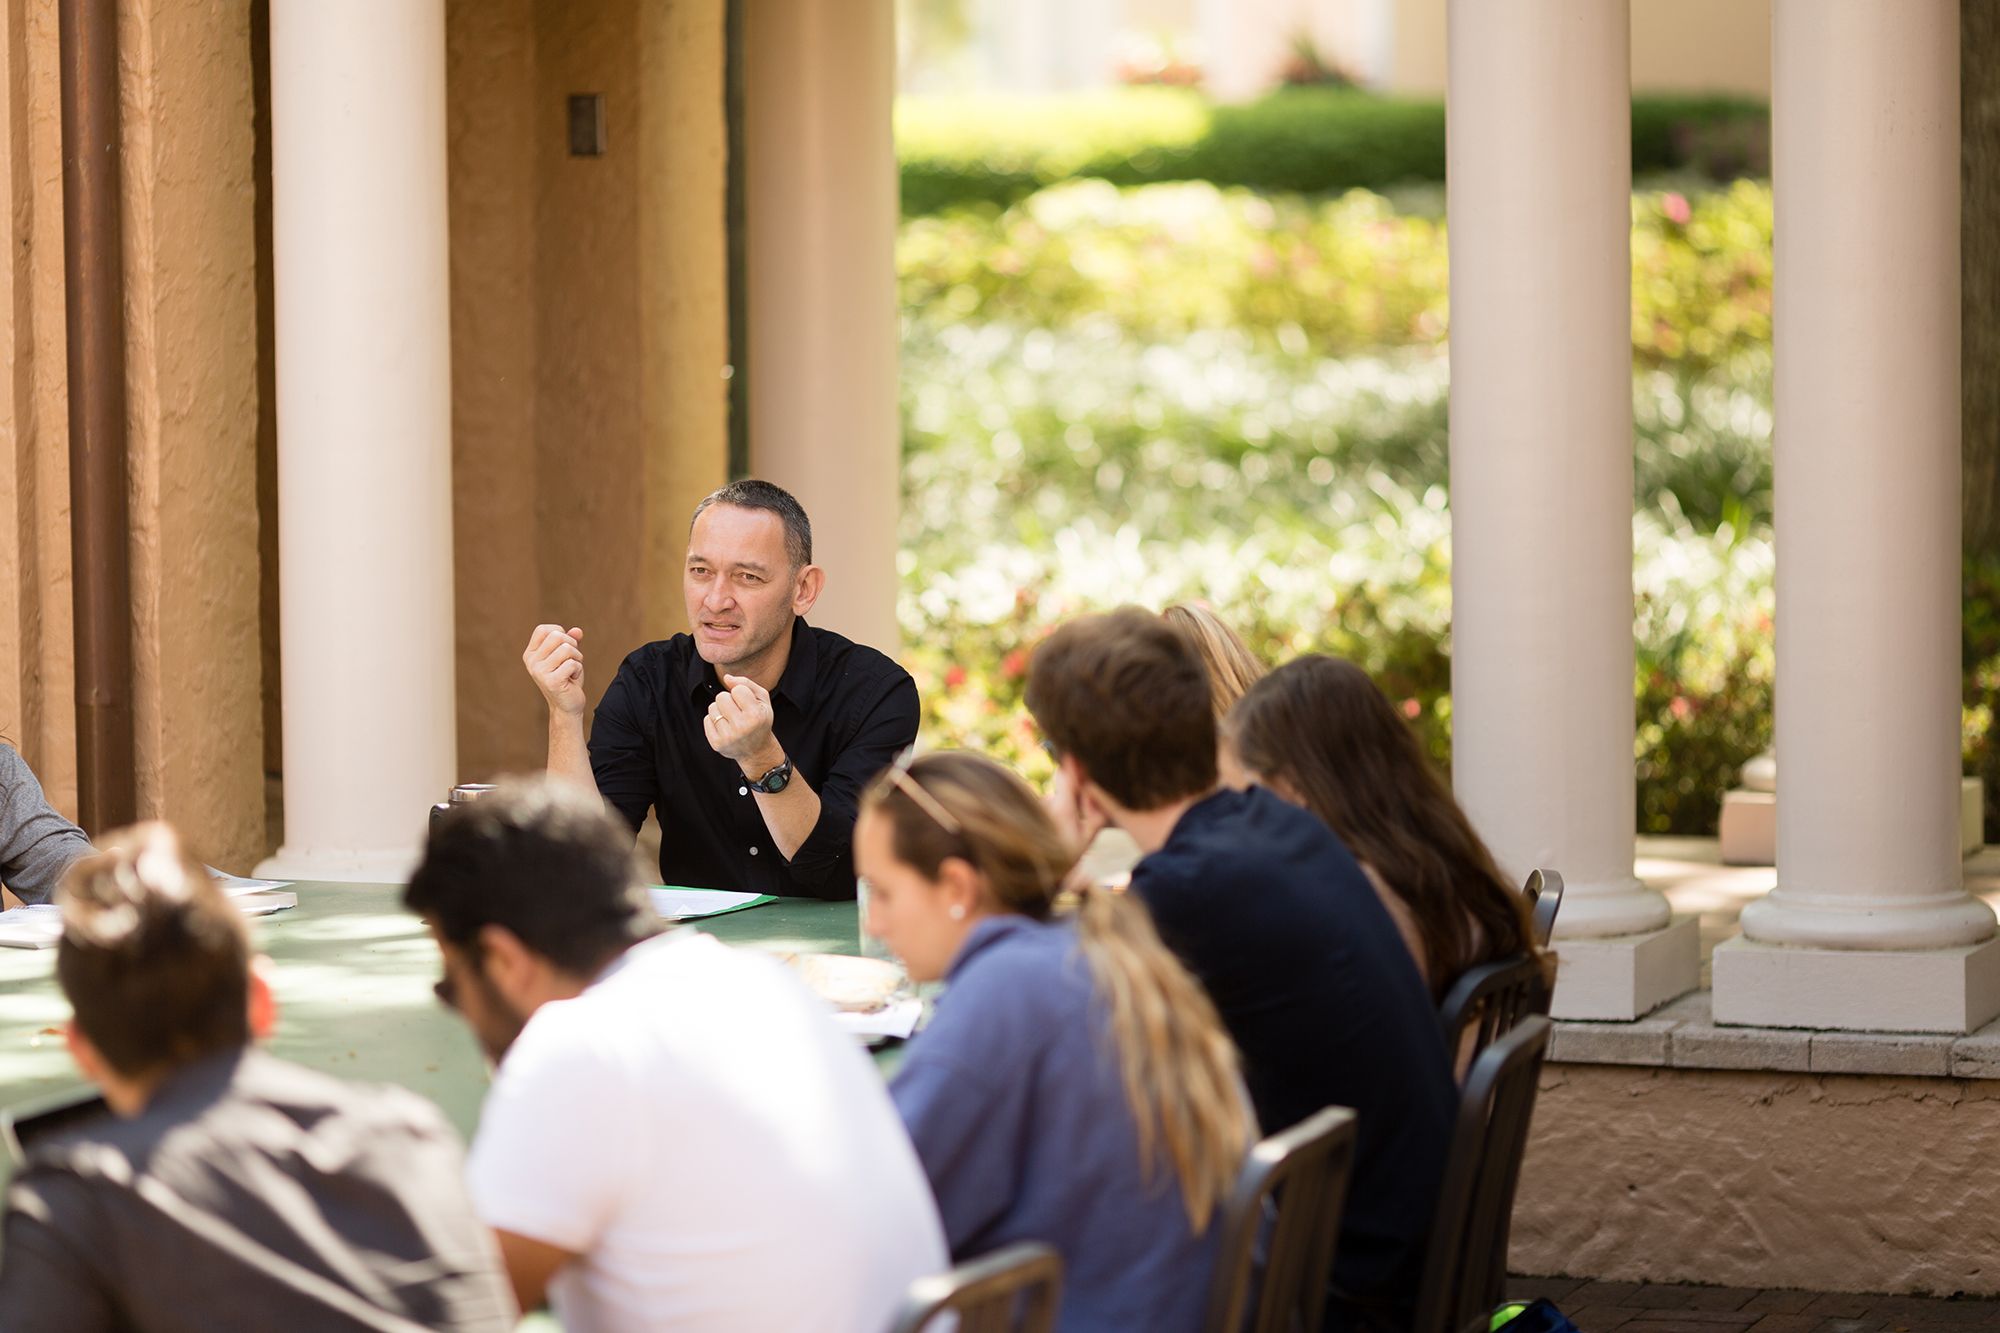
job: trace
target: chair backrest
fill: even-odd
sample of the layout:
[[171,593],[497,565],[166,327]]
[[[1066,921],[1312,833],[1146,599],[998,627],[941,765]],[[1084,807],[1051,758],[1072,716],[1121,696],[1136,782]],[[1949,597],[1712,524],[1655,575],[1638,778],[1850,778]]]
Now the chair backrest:
[[891,1333],[918,1333],[947,1313],[956,1314],[959,1333],[1052,1333],[1061,1293],[1062,1267],[1057,1251],[1044,1243],[1021,1241],[941,1273],[917,1279],[910,1287]]
[[1532,925],[1536,946],[1541,949],[1548,949],[1563,893],[1564,883],[1561,874],[1553,869],[1537,869],[1530,872],[1523,890],[1531,905]]
[[1460,1095],[1460,1107],[1431,1231],[1414,1333],[1461,1333],[1488,1328],[1492,1310],[1503,1299],[1510,1221],[1542,1064],[1552,1028],[1548,1018],[1533,1014],[1494,1041],[1474,1063]]
[[1500,1036],[1513,1030],[1524,1017],[1548,1012],[1552,996],[1545,963],[1541,958],[1524,955],[1476,966],[1460,976],[1440,1006],[1439,1014],[1447,1051],[1455,1069],[1469,1069],[1471,1062]]
[[[1221,1216],[1222,1236],[1204,1326],[1207,1333],[1287,1333],[1294,1329],[1318,1330],[1321,1326],[1341,1217],[1354,1155],[1355,1113],[1345,1107],[1328,1107],[1256,1145],[1249,1153]],[[1255,1259],[1261,1247],[1266,1258],[1260,1276]]]

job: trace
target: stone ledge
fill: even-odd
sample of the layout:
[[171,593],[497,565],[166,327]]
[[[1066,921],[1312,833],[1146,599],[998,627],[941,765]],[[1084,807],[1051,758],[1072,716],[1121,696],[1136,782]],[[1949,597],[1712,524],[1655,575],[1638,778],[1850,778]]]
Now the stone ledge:
[[1792,1030],[1717,1026],[1712,1020],[1712,993],[1703,989],[1686,996],[1635,1022],[1556,1021],[1549,1056],[1552,1064],[1609,1065],[1715,1070],[1874,1075],[2000,1080],[2000,1019],[1969,1035]]

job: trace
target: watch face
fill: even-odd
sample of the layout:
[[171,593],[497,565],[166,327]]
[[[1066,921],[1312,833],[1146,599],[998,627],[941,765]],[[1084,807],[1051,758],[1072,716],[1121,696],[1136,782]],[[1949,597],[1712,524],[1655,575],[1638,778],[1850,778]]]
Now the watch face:
[[765,794],[775,794],[783,790],[788,784],[793,770],[788,760],[766,773],[754,783],[750,784],[754,789]]

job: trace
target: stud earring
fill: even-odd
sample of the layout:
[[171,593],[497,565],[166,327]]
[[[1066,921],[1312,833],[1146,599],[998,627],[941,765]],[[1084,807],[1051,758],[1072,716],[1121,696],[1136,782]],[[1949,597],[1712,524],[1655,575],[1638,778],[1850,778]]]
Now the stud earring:
[[965,908],[959,904],[954,904],[949,909],[949,914],[952,919],[957,920],[962,920],[965,915]]

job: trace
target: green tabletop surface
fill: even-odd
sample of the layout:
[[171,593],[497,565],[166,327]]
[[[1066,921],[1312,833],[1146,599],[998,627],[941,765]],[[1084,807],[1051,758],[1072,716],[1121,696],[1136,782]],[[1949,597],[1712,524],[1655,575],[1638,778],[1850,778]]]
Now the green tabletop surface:
[[[278,1056],[344,1077],[400,1085],[433,1099],[469,1139],[488,1083],[487,1068],[468,1029],[434,997],[432,987],[440,972],[437,950],[423,925],[399,906],[399,885],[302,882],[293,885],[298,907],[250,922],[257,947],[268,957],[281,1015],[269,1048]],[[84,1088],[59,1033],[69,1011],[53,976],[55,950],[0,950],[0,1109],[16,1109]],[[858,954],[856,903],[780,898],[757,907],[687,923],[728,943],[786,951]],[[0,1186],[9,1166],[0,1159]]]

